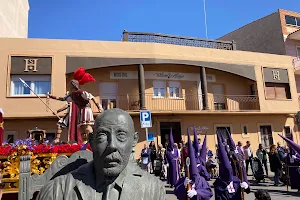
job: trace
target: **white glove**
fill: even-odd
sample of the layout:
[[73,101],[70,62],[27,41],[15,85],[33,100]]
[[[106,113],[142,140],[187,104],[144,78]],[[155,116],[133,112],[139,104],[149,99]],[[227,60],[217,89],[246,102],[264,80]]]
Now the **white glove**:
[[169,164],[166,164],[167,167],[169,167]]
[[192,180],[188,180],[190,179],[186,177],[184,181],[184,186],[186,187],[191,181]]
[[249,187],[247,183],[245,182],[243,182],[240,184],[241,188],[246,189]]
[[189,198],[191,198],[197,195],[197,193],[195,189],[194,190],[194,186],[193,188],[187,191],[187,194]]
[[296,159],[298,158],[294,155],[292,155],[293,160],[294,159]]

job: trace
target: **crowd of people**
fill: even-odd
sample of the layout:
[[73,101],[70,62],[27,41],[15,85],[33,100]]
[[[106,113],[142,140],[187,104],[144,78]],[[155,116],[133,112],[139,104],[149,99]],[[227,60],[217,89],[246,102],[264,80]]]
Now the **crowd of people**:
[[[250,184],[247,177],[252,175],[257,181],[263,180],[269,176],[269,170],[274,173],[274,186],[278,186],[286,184],[290,184],[292,189],[297,189],[300,193],[300,185],[297,181],[300,177],[299,169],[300,163],[300,146],[295,143],[291,140],[284,137],[282,138],[287,141],[288,147],[283,147],[280,142],[269,147],[269,151],[260,143],[255,156],[250,141],[247,141],[244,146],[240,141],[235,144],[230,134],[224,133],[217,133],[218,143],[216,146],[216,155],[206,147],[206,135],[202,144],[201,139],[197,137],[196,130],[194,133],[194,141],[182,142],[178,144],[173,142],[172,130],[170,136],[170,141],[163,146],[159,145],[157,150],[153,141],[149,145],[145,145],[141,153],[141,165],[143,169],[160,176],[162,179],[166,179],[170,187],[174,188],[174,192],[179,200],[190,198],[201,195],[202,197],[197,199],[210,199],[212,195],[212,191],[207,181],[215,178],[214,186],[216,199],[220,200],[227,199],[243,199],[244,192],[250,193]],[[266,190],[257,190],[255,194],[256,199],[272,199]],[[189,169],[195,156],[195,165],[197,173],[192,176],[193,169]],[[189,190],[187,185],[191,185]],[[190,163],[186,162],[188,158]],[[251,174],[248,172],[251,168]],[[224,196],[224,190],[227,195]],[[191,153],[190,149],[194,150]],[[201,188],[201,194],[199,192]]]

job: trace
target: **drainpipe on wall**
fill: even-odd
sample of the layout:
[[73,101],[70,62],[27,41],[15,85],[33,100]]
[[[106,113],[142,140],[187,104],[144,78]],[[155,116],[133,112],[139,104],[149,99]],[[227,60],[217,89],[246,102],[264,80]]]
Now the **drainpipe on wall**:
[[138,69],[138,77],[139,93],[139,100],[140,110],[144,110],[146,109],[145,102],[145,83],[144,68],[142,64],[139,64]]

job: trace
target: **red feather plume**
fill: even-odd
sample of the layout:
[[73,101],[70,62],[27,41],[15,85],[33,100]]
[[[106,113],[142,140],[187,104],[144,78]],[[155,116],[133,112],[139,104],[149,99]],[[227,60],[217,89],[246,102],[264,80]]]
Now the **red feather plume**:
[[74,77],[73,78],[79,82],[79,85],[84,85],[86,83],[90,82],[94,82],[96,81],[92,75],[88,73],[86,73],[84,68],[83,67],[79,67],[74,73]]

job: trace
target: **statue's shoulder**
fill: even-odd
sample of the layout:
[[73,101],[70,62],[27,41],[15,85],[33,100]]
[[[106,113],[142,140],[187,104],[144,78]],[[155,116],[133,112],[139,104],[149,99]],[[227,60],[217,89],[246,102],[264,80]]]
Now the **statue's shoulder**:
[[[54,199],[58,200],[62,198],[56,198],[58,194],[63,194],[66,192],[65,189],[66,188],[75,182],[74,179],[71,174],[65,174],[67,175],[62,175],[55,178],[51,180],[42,187],[39,193],[37,200],[46,200],[44,199],[50,200]],[[72,187],[73,186],[69,187],[72,188]]]
[[130,164],[128,167],[129,170],[131,171],[133,175],[140,178],[142,182],[144,182],[148,184],[149,185],[153,185],[153,187],[157,187],[159,188],[163,186],[164,188],[164,183],[156,177],[151,174],[150,173],[143,170],[136,164]]

